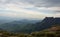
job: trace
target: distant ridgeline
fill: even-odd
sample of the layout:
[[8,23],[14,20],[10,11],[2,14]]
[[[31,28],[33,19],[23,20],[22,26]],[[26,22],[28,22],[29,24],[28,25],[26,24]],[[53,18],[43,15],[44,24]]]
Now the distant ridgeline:
[[46,17],[43,21],[47,22],[45,23],[54,24],[60,24],[60,17],[55,17],[57,18],[51,17]]
[[37,23],[37,27],[36,28],[38,31],[48,28],[52,26],[56,26],[54,25],[60,26],[60,17],[55,17],[57,18],[51,17],[45,17],[45,19],[44,19],[40,22]]
[[42,30],[47,29],[53,26],[60,26],[60,17],[55,17],[57,18],[51,17],[47,17],[40,22],[34,23],[35,24],[30,24],[30,23],[26,25],[27,24],[21,24],[16,22],[16,23],[11,22],[13,23],[11,23],[0,25],[0,29],[1,28],[8,31],[12,32],[23,33],[29,33],[37,31],[41,31]]
[[47,17],[41,22],[45,21],[46,24],[49,25],[47,24],[52,25],[60,25],[60,17],[55,17],[57,18],[51,17]]

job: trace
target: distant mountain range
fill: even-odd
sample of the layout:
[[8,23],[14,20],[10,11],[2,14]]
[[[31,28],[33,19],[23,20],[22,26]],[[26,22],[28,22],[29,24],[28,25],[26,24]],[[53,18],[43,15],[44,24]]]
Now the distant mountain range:
[[12,18],[8,17],[0,16],[0,25],[6,23],[17,22],[29,22],[34,23],[41,20],[37,19],[33,19],[23,18]]
[[54,25],[60,25],[60,18],[47,17],[41,21],[40,20],[38,21],[32,21],[34,22],[25,20],[23,21],[15,21],[8,23],[7,23],[0,25],[0,29],[1,28],[10,32],[23,33],[29,33],[37,31],[39,31],[49,28]]
[[40,22],[42,20],[30,20],[25,19],[21,20],[18,20],[14,21],[1,24],[0,27],[1,28],[4,30],[10,31],[11,32],[15,32],[19,31],[25,27],[29,25],[35,24],[36,22]]

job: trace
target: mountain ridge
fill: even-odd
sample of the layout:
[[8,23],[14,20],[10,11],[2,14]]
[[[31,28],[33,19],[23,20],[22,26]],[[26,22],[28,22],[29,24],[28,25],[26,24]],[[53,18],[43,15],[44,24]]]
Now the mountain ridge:
[[8,24],[9,29],[8,29],[7,30],[7,25],[6,27],[4,25],[0,27],[4,28],[5,27],[7,31],[8,30],[9,31],[10,27],[13,31],[11,32],[16,32],[20,33],[18,32],[22,33],[20,32],[25,33],[29,33],[37,31],[40,31],[51,27],[55,25],[60,25],[60,17],[56,18],[52,17],[46,17],[40,22],[36,22],[38,23],[32,24],[30,23],[25,25],[24,23],[22,26],[19,24],[18,25],[16,24],[13,25],[13,30],[12,27]]

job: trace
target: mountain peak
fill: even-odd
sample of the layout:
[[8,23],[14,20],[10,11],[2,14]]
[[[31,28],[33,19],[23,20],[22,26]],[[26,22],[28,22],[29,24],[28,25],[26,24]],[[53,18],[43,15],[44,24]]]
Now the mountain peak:
[[47,17],[43,20],[45,21],[52,22],[50,23],[60,24],[60,17]]
[[38,24],[37,30],[39,28],[41,30],[48,28],[52,27],[50,26],[59,25],[60,27],[60,17],[45,17],[45,19],[44,19],[40,22]]
[[60,17],[44,17],[47,19],[60,19]]

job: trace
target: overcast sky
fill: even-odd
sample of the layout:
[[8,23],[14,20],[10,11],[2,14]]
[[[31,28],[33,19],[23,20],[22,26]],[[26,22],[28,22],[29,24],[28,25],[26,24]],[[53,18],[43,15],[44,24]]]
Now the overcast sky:
[[4,16],[3,17],[17,18],[29,18],[29,19],[31,18],[36,19],[34,18],[39,19],[46,17],[46,16],[50,17],[54,16],[55,17],[60,17],[60,0],[0,0],[0,17]]

